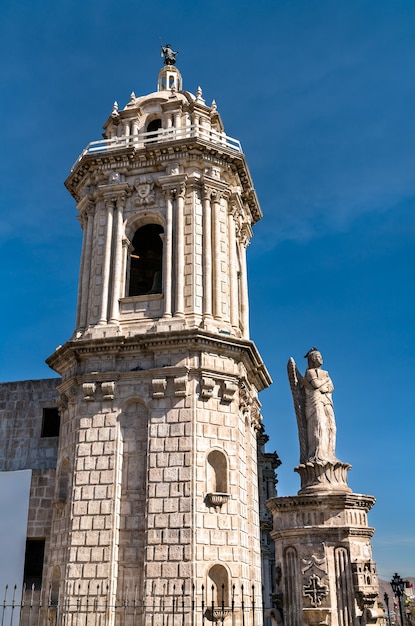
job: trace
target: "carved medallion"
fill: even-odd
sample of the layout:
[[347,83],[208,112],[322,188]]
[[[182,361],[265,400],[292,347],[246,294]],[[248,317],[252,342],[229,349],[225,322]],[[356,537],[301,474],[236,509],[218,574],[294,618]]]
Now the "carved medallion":
[[137,193],[136,201],[136,205],[140,206],[154,204],[155,200],[154,183],[151,177],[141,176],[134,181],[134,187]]

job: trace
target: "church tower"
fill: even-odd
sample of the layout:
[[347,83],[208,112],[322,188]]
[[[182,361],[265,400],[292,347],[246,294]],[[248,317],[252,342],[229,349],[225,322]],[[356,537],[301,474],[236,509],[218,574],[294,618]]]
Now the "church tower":
[[59,390],[61,429],[58,455],[55,502],[45,576],[52,595],[59,595],[60,619],[68,626],[92,623],[102,626],[117,624],[194,624],[206,619],[220,622],[234,608],[234,623],[243,623],[239,608],[249,604],[255,624],[262,624],[261,555],[257,458],[259,440],[264,437],[257,394],[272,382],[249,333],[246,250],[261,212],[240,142],[227,136],[215,102],[208,107],[199,88],[194,95],[182,89],[182,77],[175,65],[175,53],[166,45],[156,93],[138,97],[133,93],[123,110],[116,103],[106,123],[104,139],[90,143],[76,161],[65,184],[76,201],[83,233],[76,324],[74,336],[48,359],[48,364],[63,378]]

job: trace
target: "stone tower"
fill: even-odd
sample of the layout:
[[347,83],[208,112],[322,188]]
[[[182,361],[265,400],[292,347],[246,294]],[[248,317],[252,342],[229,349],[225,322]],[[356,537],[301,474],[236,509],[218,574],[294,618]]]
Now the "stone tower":
[[[76,326],[73,337],[47,360],[63,380],[58,388],[61,425],[57,464],[55,503],[44,577],[53,597],[59,594],[60,615],[66,625],[87,623],[89,613],[100,626],[119,622],[116,607],[126,607],[122,623],[173,624],[178,612],[183,624],[191,624],[200,609],[209,620],[208,605],[223,609],[241,605],[241,584],[252,607],[261,607],[261,554],[257,460],[258,442],[263,436],[258,393],[272,382],[257,350],[249,336],[246,249],[261,212],[240,143],[226,135],[215,102],[207,106],[199,87],[196,96],[182,89],[182,78],[175,64],[175,53],[166,47],[157,92],[137,98],[134,93],[122,111],[116,103],[106,123],[104,139],[90,143],[82,152],[65,183],[76,201],[83,233]],[[254,623],[262,622],[259,610]]]

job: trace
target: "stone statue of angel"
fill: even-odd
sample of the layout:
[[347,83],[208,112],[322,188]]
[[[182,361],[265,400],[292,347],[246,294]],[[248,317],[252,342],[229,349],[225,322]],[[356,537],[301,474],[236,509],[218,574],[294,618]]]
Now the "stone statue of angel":
[[336,429],[332,397],[334,386],[327,371],[321,369],[323,362],[321,353],[314,347],[309,350],[305,356],[308,360],[308,365],[304,377],[300,373],[293,358],[289,359],[287,367],[297,420],[300,445],[300,464],[313,463],[338,463],[335,453]]

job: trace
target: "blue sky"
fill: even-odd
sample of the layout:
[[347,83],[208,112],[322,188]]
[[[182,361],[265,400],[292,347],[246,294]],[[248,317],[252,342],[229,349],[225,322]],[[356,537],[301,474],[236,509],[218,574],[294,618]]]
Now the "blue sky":
[[299,456],[295,418],[285,367],[290,355],[304,371],[306,350],[318,345],[336,387],[334,396],[338,433],[337,456],[353,465],[348,481],[355,492],[375,495],[378,501],[369,518],[377,530],[373,541],[374,555],[382,578],[415,575],[414,492],[414,343],[415,111],[415,3],[411,1],[319,0],[197,1],[57,0],[3,0],[0,30],[2,117],[0,255],[2,281],[0,314],[3,336],[0,348],[0,381],[52,376],[43,359],[73,334],[81,234],[74,201],[62,185],[74,160],[89,141],[99,139],[115,99],[123,108],[133,90],[138,96],[155,90],[160,63],[159,44],[169,42],[179,53],[177,60],[187,90],[194,92],[200,84],[206,101],[216,100],[227,134],[241,140],[265,217],[257,226],[248,252],[252,334],[275,383],[262,395],[264,422],[270,437],[269,450],[276,449],[283,463],[279,471],[279,495],[291,495],[299,490],[299,479],[293,471]]

